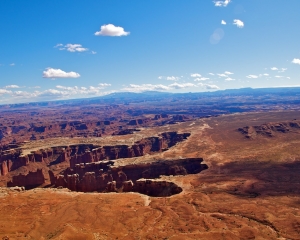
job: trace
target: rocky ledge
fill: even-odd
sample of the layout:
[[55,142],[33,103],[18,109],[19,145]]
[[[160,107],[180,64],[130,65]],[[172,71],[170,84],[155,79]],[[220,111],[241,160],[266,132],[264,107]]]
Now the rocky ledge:
[[240,128],[237,130],[240,132],[245,136],[245,138],[251,139],[255,139],[257,136],[261,136],[272,137],[276,136],[276,133],[286,133],[293,132],[300,133],[300,121],[294,120],[293,121],[281,122],[273,122],[267,123],[257,126],[248,126]]

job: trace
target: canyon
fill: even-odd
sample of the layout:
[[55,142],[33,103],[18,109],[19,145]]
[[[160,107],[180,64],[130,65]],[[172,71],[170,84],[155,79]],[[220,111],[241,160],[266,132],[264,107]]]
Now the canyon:
[[[258,94],[254,89],[251,95],[241,98],[241,93],[226,92],[210,96],[198,95],[178,95],[165,98],[159,95],[142,100],[128,97],[112,100],[81,100],[74,102],[47,103],[0,107],[1,138],[0,143],[0,211],[4,217],[0,219],[0,238],[9,239],[75,239],[246,239],[298,239],[300,231],[299,150],[300,139],[299,126],[300,113],[294,96],[290,101],[288,93],[276,101],[276,93]],[[240,99],[246,99],[246,103],[240,104]]]

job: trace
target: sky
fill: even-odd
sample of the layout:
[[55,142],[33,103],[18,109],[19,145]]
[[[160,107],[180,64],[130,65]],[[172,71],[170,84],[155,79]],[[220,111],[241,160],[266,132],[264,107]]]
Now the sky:
[[250,87],[255,88],[300,86],[300,26],[300,0],[222,0],[218,1],[206,0],[191,0],[187,1],[177,0],[133,0],[129,1],[119,0],[87,0],[83,1],[59,0],[34,0],[28,1],[0,0],[0,104],[82,98],[100,96],[115,92],[132,92],[155,91],[178,92],[199,92]]

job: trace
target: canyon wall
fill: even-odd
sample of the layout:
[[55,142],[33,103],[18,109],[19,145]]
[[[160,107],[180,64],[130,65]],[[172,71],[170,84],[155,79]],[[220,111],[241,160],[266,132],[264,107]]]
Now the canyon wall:
[[24,187],[27,189],[33,188],[41,185],[45,183],[45,177],[43,171],[40,169],[39,169],[35,172],[30,172],[26,175],[19,174],[18,176],[14,176],[12,179],[12,181],[8,182],[7,185],[9,187],[13,187],[17,186]]
[[289,132],[300,133],[300,121],[294,120],[293,121],[281,122],[271,122],[267,123],[257,126],[248,126],[240,128],[237,130],[241,133],[247,138],[250,139],[255,139],[258,135],[262,136],[273,137],[278,133],[287,133]]
[[70,167],[74,168],[76,164],[96,162],[104,160],[113,160],[121,158],[126,158],[137,157],[156,152],[161,152],[175,145],[179,142],[183,141],[189,137],[191,133],[184,133],[180,134],[176,132],[167,132],[155,137],[144,138],[131,146],[126,145],[108,146],[99,146],[91,144],[79,144],[75,145],[54,147],[46,149],[42,149],[23,156],[21,150],[8,150],[0,152],[0,175],[5,176],[11,171],[23,166],[27,166],[31,162],[43,162],[48,165],[56,164],[62,162],[70,162]]
[[[181,192],[180,188],[175,184],[162,181],[159,180],[160,176],[196,174],[208,168],[205,164],[200,163],[204,160],[201,158],[191,158],[187,159],[166,160],[145,164],[138,164],[114,167],[114,161],[107,161],[76,164],[74,168],[68,168],[61,174],[56,177],[50,171],[51,183],[56,187],[64,187],[73,191],[92,192],[96,191],[99,192],[127,192],[131,191],[134,192],[147,193],[151,196],[167,196]],[[164,190],[166,188],[169,190]]]

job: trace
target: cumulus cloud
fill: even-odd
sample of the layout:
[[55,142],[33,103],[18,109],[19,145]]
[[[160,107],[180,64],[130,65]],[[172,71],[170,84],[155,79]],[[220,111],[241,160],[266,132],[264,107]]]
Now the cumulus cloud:
[[275,76],[275,78],[284,78],[284,76],[280,76],[279,75]]
[[210,75],[214,76],[216,74],[212,73],[207,73]]
[[237,26],[239,28],[243,28],[244,27],[244,23],[240,20],[238,19],[234,19],[233,22],[233,24]]
[[182,89],[192,87],[196,86],[192,83],[180,83],[182,84],[176,83],[174,83],[172,84],[167,87],[177,89]]
[[226,81],[234,81],[235,79],[229,77],[224,80]]
[[294,58],[292,61],[292,63],[297,64],[299,64],[300,66],[300,59],[298,59]]
[[195,84],[191,83],[176,83],[178,82],[168,85],[156,84],[158,85],[152,84],[143,84],[139,85],[135,84],[130,84],[129,86],[122,89],[124,91],[135,92],[154,91],[166,91],[184,89],[189,88],[202,87],[206,89],[212,90],[215,89],[219,89],[219,87],[215,85],[206,84],[202,83]]
[[117,26],[112,25],[114,24],[108,24],[106,25],[102,25],[100,31],[95,32],[95,35],[98,36],[126,36],[130,34],[130,32],[128,32],[124,31],[124,28]]
[[266,74],[262,74],[265,76],[269,76],[269,74],[265,73]]
[[221,89],[216,85],[212,85],[206,84],[205,87],[207,89],[212,89],[210,90],[215,89]]
[[181,78],[180,77],[170,76],[159,76],[158,79],[162,79],[170,81],[177,81]]
[[201,74],[197,73],[194,73],[190,75],[191,77],[196,78],[201,77]]
[[16,85],[8,85],[4,87],[7,89],[12,88],[20,88],[20,86]]
[[232,1],[230,0],[225,0],[223,1],[214,1],[215,6],[218,7],[225,7]]
[[196,84],[201,87],[204,87],[205,89],[212,90],[220,89],[217,85],[213,85],[201,83]]
[[71,44],[69,43],[62,47],[62,44],[58,44],[54,47],[59,47],[59,50],[65,50],[71,52],[81,52],[88,51],[88,48],[84,48],[81,44]]
[[277,71],[279,69],[276,67],[271,67],[270,69],[274,71]]
[[195,78],[194,81],[205,81],[210,79],[211,78],[202,77],[200,78]]
[[233,73],[228,71],[223,72],[227,75],[231,75],[235,73]]
[[91,51],[92,54],[97,54],[97,52],[95,51]]
[[6,89],[0,89],[0,95],[7,94],[11,93],[11,91]]
[[216,74],[220,77],[229,77],[225,74]]
[[151,91],[166,91],[170,89],[168,86],[160,84],[155,85],[153,84],[143,84],[139,85],[135,84],[129,84],[129,86],[122,89],[124,91],[136,92]]
[[66,72],[60,69],[47,68],[44,72],[43,70],[43,78],[76,78],[80,77],[80,74],[72,71],[70,72]]
[[64,45],[61,43],[59,43],[55,45],[54,48],[62,47]]
[[[83,87],[73,86],[67,86],[57,85],[56,88],[60,90],[58,91],[64,91],[60,93],[66,96],[75,95],[99,95],[102,91],[105,88],[111,86],[111,84],[105,83],[100,83],[96,86]],[[56,90],[55,93],[57,93]]]
[[222,20],[221,23],[222,25],[226,25],[227,24],[226,21]]
[[99,83],[98,86],[103,88],[111,86],[111,84],[105,83]]
[[167,79],[165,80],[174,81],[178,81],[180,78],[179,77],[169,76],[165,78]]
[[255,79],[259,77],[260,76],[254,75],[249,75],[245,77],[248,77],[246,78]]
[[10,66],[15,66],[15,63],[11,63]]
[[282,69],[277,72],[283,73],[288,69],[286,68],[280,68]]
[[[63,99],[78,98],[106,95],[114,91],[104,91],[103,89],[107,87],[111,86],[111,84],[105,83],[101,83],[96,86],[83,87],[73,86],[66,86],[58,85],[53,89],[49,89],[42,91],[36,90],[32,92],[26,91],[14,91],[7,89],[0,89],[0,96],[3,96],[0,100],[2,102],[17,102],[32,101],[55,100]],[[4,97],[3,95],[5,94],[9,95]]]
[[129,86],[122,89],[122,91],[136,92],[153,91],[168,91],[176,89],[176,90],[181,89],[183,89],[192,87],[196,87],[198,86],[192,83],[178,83],[176,82],[169,85],[157,84],[143,84],[139,85],[135,84],[129,84]]

